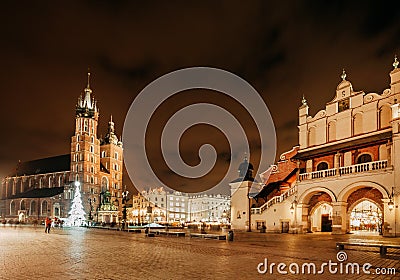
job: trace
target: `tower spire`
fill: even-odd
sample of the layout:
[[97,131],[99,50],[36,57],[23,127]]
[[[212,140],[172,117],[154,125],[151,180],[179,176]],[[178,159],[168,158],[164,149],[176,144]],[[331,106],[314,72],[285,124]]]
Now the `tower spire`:
[[90,68],[88,68],[87,79],[87,87],[85,88],[90,89],[90,77],[91,73],[90,72]]

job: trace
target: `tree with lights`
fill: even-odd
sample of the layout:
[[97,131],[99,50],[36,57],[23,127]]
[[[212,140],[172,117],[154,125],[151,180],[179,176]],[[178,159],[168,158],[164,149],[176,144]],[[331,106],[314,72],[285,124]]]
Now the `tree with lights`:
[[80,183],[79,182],[75,182],[76,189],[75,190],[73,202],[71,208],[69,212],[69,216],[66,221],[66,224],[70,226],[80,226],[84,224],[85,224],[85,213],[83,207],[81,198],[80,189],[79,190]]

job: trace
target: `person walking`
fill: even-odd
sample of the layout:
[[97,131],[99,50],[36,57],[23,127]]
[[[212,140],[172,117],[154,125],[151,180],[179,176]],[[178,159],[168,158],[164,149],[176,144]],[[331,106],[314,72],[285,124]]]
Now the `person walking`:
[[45,224],[45,233],[50,233],[50,231],[52,220],[48,217],[46,217]]

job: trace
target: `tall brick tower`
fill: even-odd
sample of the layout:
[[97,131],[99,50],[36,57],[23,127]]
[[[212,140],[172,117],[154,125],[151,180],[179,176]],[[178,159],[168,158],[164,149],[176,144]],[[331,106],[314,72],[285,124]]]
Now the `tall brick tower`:
[[101,165],[109,174],[107,180],[110,181],[105,183],[106,178],[104,176],[101,183],[102,187],[102,191],[105,191],[105,187],[107,183],[109,187],[108,190],[110,193],[112,201],[118,201],[119,210],[121,210],[121,205],[122,199],[121,195],[122,191],[122,180],[123,158],[123,153],[122,142],[118,138],[115,133],[114,123],[111,116],[110,120],[108,124],[108,132],[102,140],[101,138],[100,155],[100,161]]
[[97,208],[99,202],[98,195],[100,193],[99,180],[97,175],[100,170],[100,142],[97,136],[97,132],[99,112],[96,105],[96,100],[91,96],[92,92],[90,88],[90,73],[87,73],[87,85],[83,93],[79,98],[76,108],[75,129],[75,135],[72,136],[71,145],[71,181],[79,181],[83,197],[81,197],[88,211],[89,204],[93,202],[92,206]]

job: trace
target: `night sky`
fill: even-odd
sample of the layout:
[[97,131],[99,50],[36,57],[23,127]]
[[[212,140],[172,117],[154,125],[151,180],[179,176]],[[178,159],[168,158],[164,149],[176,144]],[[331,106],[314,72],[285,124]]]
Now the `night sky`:
[[[224,69],[242,77],[255,87],[269,107],[277,132],[277,156],[298,143],[297,116],[302,94],[306,96],[313,115],[334,97],[343,67],[354,89],[380,93],[389,86],[389,75],[395,54],[400,55],[400,8],[375,1],[362,1],[351,3],[344,1],[279,1],[251,1],[251,5],[242,5],[240,1],[200,1],[192,3],[169,1],[148,3],[144,1],[94,1],[66,1],[58,6],[52,1],[19,1],[0,4],[1,63],[0,90],[2,98],[0,116],[2,133],[0,149],[0,174],[2,178],[13,170],[17,162],[70,153],[70,139],[74,132],[75,105],[86,84],[86,71],[90,67],[92,89],[100,111],[99,136],[106,133],[107,123],[112,113],[118,137],[122,134],[122,127],[128,108],[135,97],[147,84],[166,73],[186,67],[207,66]],[[183,136],[182,157],[189,164],[198,164],[197,150],[189,150],[205,143],[216,143],[219,157],[218,165],[209,176],[197,181],[201,185],[217,180],[230,160],[229,148],[222,134],[212,128],[199,126],[194,128]],[[229,100],[225,101],[211,92],[193,91],[184,98],[176,98],[157,113],[165,120],[184,104],[207,101],[230,108],[245,127],[254,148],[251,160],[257,159],[257,136],[246,113]],[[156,122],[149,136],[152,143],[158,143],[157,132],[164,122]],[[168,170],[156,160],[154,165],[167,175]],[[236,151],[232,158],[243,157],[243,151]]]

